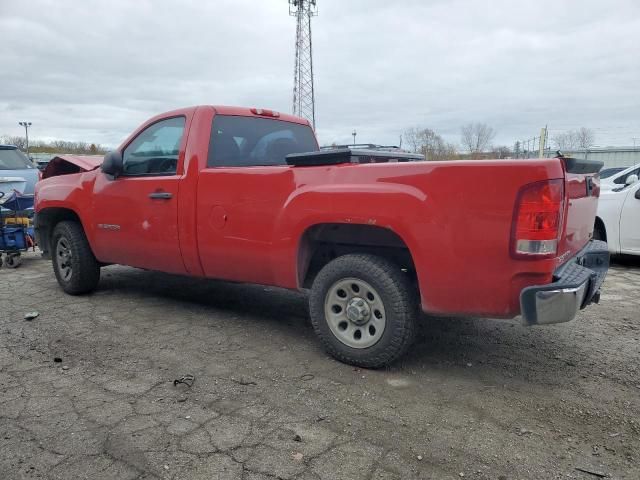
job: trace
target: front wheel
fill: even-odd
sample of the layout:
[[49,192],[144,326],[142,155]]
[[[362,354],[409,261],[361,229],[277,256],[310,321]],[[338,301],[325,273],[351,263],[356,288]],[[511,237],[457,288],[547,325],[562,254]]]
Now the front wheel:
[[18,268],[22,263],[22,259],[20,254],[7,254],[5,259],[5,263],[8,268]]
[[52,237],[52,259],[54,272],[58,282],[65,292],[72,295],[77,295],[93,291],[97,287],[100,276],[100,267],[91,249],[82,227],[79,223],[71,221],[62,221],[55,226]]
[[310,313],[313,326],[328,353],[342,362],[368,368],[378,368],[389,364],[404,355],[414,340],[418,310],[415,289],[406,274],[394,263],[384,258],[365,254],[352,254],[339,257],[327,264],[318,274],[313,283],[310,294]]

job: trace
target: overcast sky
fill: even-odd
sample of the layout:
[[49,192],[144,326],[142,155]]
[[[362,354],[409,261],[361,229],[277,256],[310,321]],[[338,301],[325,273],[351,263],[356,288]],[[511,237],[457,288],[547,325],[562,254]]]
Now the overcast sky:
[[[515,140],[538,135],[541,127],[548,123],[551,134],[583,126],[595,129],[597,145],[631,145],[635,136],[640,146],[640,0],[543,1],[415,0],[318,0],[318,16],[313,19],[313,35],[317,128],[321,143],[349,143],[356,128],[358,142],[397,143],[401,131],[412,126],[429,127],[457,144],[461,125],[471,121],[487,122],[498,131],[495,143],[512,145]],[[174,108],[197,104],[220,104],[263,107],[285,112],[291,111],[294,55],[295,18],[289,17],[287,0],[134,0],[0,0],[0,134],[21,134],[18,120],[31,120],[33,138],[81,140],[114,146],[147,117]]]

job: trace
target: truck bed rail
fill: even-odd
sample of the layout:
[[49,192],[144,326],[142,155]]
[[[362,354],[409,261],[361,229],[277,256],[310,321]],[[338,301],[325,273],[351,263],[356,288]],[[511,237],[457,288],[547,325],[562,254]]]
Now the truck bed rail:
[[290,154],[286,156],[287,164],[295,166],[307,166],[330,165],[349,163],[378,163],[399,162],[422,161],[426,158],[422,155],[413,153],[363,149],[339,148],[310,152]]

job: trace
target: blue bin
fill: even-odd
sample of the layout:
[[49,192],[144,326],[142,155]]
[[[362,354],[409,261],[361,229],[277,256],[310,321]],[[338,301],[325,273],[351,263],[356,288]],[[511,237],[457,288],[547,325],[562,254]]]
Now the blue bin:
[[25,250],[27,247],[27,243],[25,233],[23,228],[6,226],[0,229],[0,250]]

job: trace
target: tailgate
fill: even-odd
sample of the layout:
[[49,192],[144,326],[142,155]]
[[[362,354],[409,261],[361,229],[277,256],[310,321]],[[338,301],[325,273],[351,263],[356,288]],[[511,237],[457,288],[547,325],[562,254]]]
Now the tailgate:
[[565,192],[566,199],[564,216],[565,220],[564,234],[559,245],[558,253],[562,261],[567,260],[584,248],[588,241],[592,238],[600,189],[600,181],[598,173],[603,166],[603,162],[571,158],[562,158],[565,174]]

